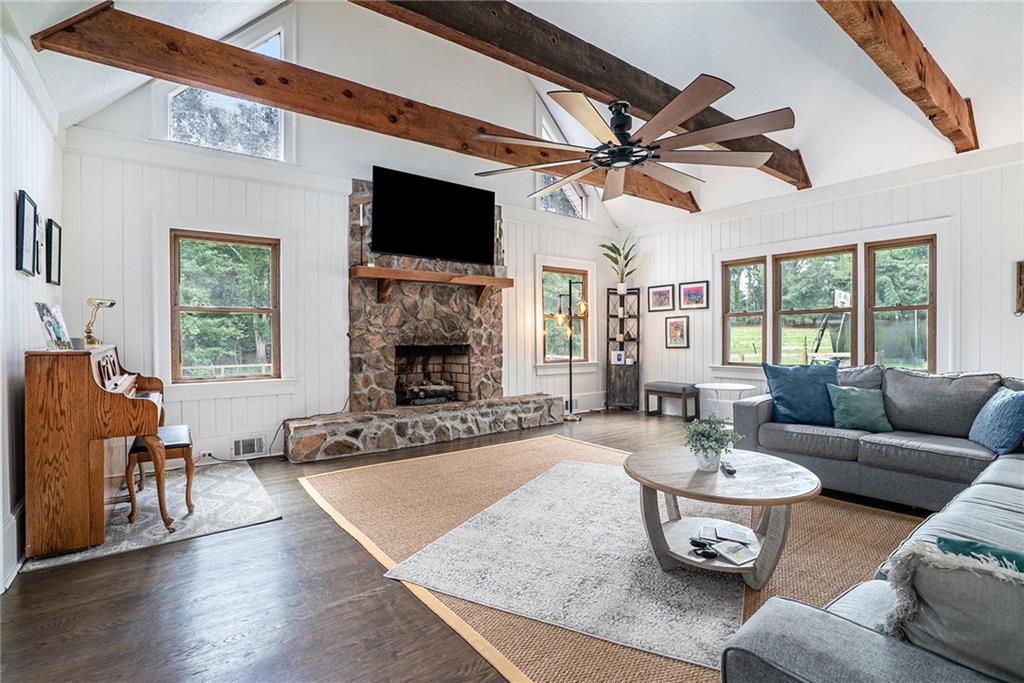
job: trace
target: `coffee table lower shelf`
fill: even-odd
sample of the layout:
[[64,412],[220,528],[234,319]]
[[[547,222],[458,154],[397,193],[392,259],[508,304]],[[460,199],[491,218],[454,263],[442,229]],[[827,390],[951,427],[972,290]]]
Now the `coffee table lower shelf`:
[[787,536],[790,519],[790,506],[786,505],[763,507],[755,526],[749,529],[757,536],[757,542],[747,546],[758,555],[752,562],[742,565],[737,565],[723,558],[705,559],[693,554],[689,538],[699,536],[700,527],[721,525],[742,526],[723,520],[699,517],[680,517],[676,497],[668,493],[663,494],[669,519],[662,523],[657,490],[642,486],[642,511],[646,531],[659,564],[664,571],[671,571],[682,565],[696,567],[706,570],[741,574],[746,584],[753,589],[760,590],[771,577],[777,565]]

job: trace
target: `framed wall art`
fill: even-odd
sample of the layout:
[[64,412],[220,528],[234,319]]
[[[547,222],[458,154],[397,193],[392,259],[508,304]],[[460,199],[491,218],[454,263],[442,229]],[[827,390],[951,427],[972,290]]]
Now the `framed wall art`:
[[666,349],[685,349],[690,347],[690,337],[689,316],[666,317],[665,342]]
[[60,285],[61,281],[62,230],[61,226],[52,219],[48,219],[46,226],[46,281],[51,284]]
[[16,270],[32,276],[36,274],[36,251],[38,216],[36,204],[24,190],[19,190],[17,201],[16,230]]
[[674,285],[648,286],[648,312],[671,311],[675,309],[674,300]]
[[679,310],[707,309],[709,306],[709,282],[705,280],[679,284]]

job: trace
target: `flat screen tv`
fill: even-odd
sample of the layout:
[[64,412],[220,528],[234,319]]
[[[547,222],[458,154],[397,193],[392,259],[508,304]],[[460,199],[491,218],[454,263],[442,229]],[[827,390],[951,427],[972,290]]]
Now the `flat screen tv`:
[[461,262],[494,265],[494,218],[495,196],[493,192],[375,166],[373,170],[373,193],[371,250],[378,253],[440,259]]

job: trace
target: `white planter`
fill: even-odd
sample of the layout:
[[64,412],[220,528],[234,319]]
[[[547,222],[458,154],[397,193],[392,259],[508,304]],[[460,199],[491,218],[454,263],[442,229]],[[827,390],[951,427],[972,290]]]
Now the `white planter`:
[[720,463],[720,454],[711,453],[699,451],[694,451],[694,457],[696,457],[698,462],[698,470],[706,472],[713,472],[718,470]]
[[627,294],[628,290],[628,286],[626,282],[621,282],[617,284],[616,290],[618,295],[623,295]]

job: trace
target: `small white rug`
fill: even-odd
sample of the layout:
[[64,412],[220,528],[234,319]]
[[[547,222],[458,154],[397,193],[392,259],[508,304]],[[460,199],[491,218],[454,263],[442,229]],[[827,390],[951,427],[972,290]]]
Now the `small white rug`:
[[20,571],[27,572],[122,553],[146,547],[164,544],[266,522],[281,518],[258,478],[246,462],[215,464],[197,467],[193,483],[192,498],[195,510],[189,515],[184,498],[186,478],[184,469],[167,470],[165,480],[165,499],[169,515],[174,518],[172,534],[167,532],[159,515],[155,478],[148,473],[145,490],[138,492],[138,512],[135,524],[129,524],[127,518],[130,511],[130,502],[116,505],[106,526],[106,541],[101,545],[78,552],[27,561]]
[[[739,575],[684,568],[665,573],[653,556],[641,519],[640,486],[616,466],[564,460],[388,571],[386,577],[414,583],[432,590],[634,648],[716,669],[726,641],[742,624],[744,584]],[[748,522],[751,508],[708,504],[679,498],[680,514]]]

